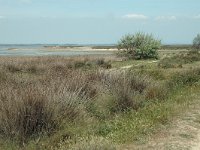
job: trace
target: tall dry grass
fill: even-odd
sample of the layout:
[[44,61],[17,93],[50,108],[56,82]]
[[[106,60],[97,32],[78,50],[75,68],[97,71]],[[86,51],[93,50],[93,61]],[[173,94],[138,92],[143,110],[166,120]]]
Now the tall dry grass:
[[102,82],[106,89],[107,89],[108,93],[110,93],[113,98],[113,102],[111,104],[111,110],[114,112],[122,111],[126,111],[128,109],[136,109],[139,107],[141,100],[142,99],[137,96],[142,94],[148,85],[148,79],[145,79],[145,77],[139,77],[138,75],[128,71],[129,72],[123,71],[125,72],[111,72],[108,74],[104,74],[102,77]]
[[61,126],[62,122],[67,121],[71,122],[84,114],[84,103],[86,103],[89,96],[91,96],[96,92],[91,93],[92,86],[89,82],[89,74],[87,79],[87,74],[78,70],[68,68],[68,59],[60,57],[50,58],[39,58],[23,58],[4,58],[0,59],[0,84],[1,88],[0,93],[0,134],[6,137],[20,139],[20,141],[24,141],[28,138],[44,132],[49,134]]
[[79,94],[81,89],[77,89],[72,92],[70,88],[66,84],[62,82],[57,81],[58,84],[51,83],[47,86],[38,83],[36,84],[31,84],[27,86],[15,86],[5,85],[2,89],[0,93],[0,133],[8,137],[16,137],[20,139],[20,141],[24,141],[28,138],[36,134],[43,132],[50,133],[60,126],[63,120],[67,120],[72,121],[82,114],[81,106],[85,103],[87,99],[85,98],[83,94]]

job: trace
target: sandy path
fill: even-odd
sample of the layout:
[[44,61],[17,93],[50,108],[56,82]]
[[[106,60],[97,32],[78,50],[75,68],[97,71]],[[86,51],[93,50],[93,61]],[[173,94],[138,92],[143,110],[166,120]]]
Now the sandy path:
[[[140,63],[133,65],[129,65],[121,67],[121,69],[128,69],[135,66],[135,67],[138,66],[142,65],[142,63]],[[150,64],[153,63],[157,63],[159,61],[150,61],[146,63]]]

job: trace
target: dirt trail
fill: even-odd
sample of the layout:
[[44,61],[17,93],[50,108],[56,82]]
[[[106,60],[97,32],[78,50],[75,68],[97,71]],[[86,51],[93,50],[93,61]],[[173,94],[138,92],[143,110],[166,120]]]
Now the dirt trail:
[[164,127],[161,131],[154,135],[149,139],[147,143],[138,145],[125,145],[119,148],[119,149],[126,150],[200,150],[200,104],[197,105],[193,104],[195,105],[190,107],[193,107],[187,112],[186,112],[171,122],[169,126]]
[[[128,69],[135,66],[135,67],[138,66],[142,65],[143,64],[139,63],[134,65],[129,65],[121,67],[121,69]],[[156,63],[159,61],[150,61],[146,64]]]

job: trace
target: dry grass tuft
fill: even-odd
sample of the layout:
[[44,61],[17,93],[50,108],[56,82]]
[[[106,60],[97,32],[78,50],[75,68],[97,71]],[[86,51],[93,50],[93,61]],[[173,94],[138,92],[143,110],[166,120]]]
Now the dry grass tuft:
[[112,96],[113,97],[113,101],[111,104],[111,111],[116,112],[121,111],[125,111],[129,109],[135,109],[137,110],[140,106],[143,100],[144,101],[145,100],[143,96],[145,89],[149,86],[150,82],[149,78],[137,74],[130,71],[126,72],[116,72],[108,74],[105,74],[102,81],[104,85],[109,92]]
[[27,87],[12,87],[4,88],[0,93],[0,133],[6,136],[11,138],[16,137],[20,139],[20,141],[25,141],[25,139],[30,137],[41,132],[52,133],[55,129],[59,127],[63,120],[64,119],[68,119],[70,122],[80,116],[81,109],[80,105],[87,100],[79,96],[79,90],[72,92],[66,87],[62,85],[58,86],[59,85],[50,85],[51,89],[48,89],[48,87],[43,87],[39,85],[31,85]]

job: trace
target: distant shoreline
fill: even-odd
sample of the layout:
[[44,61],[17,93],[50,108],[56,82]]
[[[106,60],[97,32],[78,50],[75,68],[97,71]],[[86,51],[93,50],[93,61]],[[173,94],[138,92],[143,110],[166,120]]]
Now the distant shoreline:
[[[114,52],[118,50],[116,45],[91,45],[86,46],[82,45],[47,45],[41,45],[43,44],[37,45],[2,45],[0,43],[0,46],[4,46],[8,47],[6,49],[10,51],[32,50],[32,51],[36,50],[40,50],[46,52],[68,52],[73,51],[78,52],[76,51],[85,52],[105,52]],[[185,50],[192,48],[192,45],[185,44],[179,45],[163,45],[160,50],[172,50],[187,49]]]
[[[102,46],[43,46],[43,50],[54,51],[113,51],[113,52],[118,50],[117,47],[118,46],[111,45],[113,46],[104,45],[106,46],[100,45]],[[162,45],[160,50],[168,50],[172,49],[175,50],[184,49],[186,50],[192,48],[192,45],[185,44],[179,45]]]
[[104,46],[100,47],[84,46],[45,46],[40,50],[51,51],[115,51],[119,50],[115,47],[102,47]]

